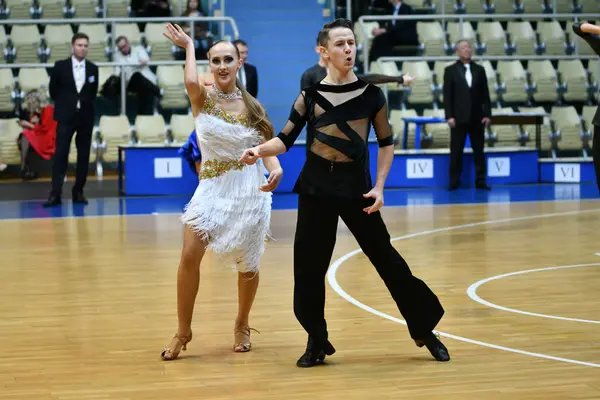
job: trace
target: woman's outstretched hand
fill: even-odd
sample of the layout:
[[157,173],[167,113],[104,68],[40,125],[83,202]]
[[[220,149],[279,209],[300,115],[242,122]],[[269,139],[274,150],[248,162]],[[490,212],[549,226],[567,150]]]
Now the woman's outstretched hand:
[[194,42],[191,37],[186,34],[179,25],[168,24],[166,28],[168,30],[165,32],[163,32],[163,35],[176,45],[180,47],[185,49],[189,44]]

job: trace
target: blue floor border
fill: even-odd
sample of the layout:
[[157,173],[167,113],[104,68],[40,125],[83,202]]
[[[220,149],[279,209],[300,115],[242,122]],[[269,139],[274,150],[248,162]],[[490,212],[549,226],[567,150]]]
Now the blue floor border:
[[[401,189],[385,191],[385,207],[422,206],[497,203],[590,200],[600,198],[596,184],[537,184],[532,185],[496,186],[490,191],[484,191],[467,188],[451,192],[444,189]],[[65,201],[61,206],[53,208],[42,208],[43,201],[0,201],[0,220],[111,216],[130,215],[174,214],[181,213],[190,196],[179,196],[177,197],[134,197],[90,199],[89,204],[85,206]],[[273,199],[273,210],[297,209],[297,195],[288,193],[275,193]]]

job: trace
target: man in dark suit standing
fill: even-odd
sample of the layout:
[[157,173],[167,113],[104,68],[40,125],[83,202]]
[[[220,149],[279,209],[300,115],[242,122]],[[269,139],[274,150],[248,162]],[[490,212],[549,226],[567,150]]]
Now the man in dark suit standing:
[[[584,39],[596,54],[600,56],[600,26],[588,23],[578,22],[573,24],[573,31],[579,36]],[[597,109],[593,119],[591,122],[594,126],[593,136],[592,151],[598,189],[600,190],[600,105]]]
[[459,188],[462,169],[462,160],[467,132],[470,136],[471,146],[473,151],[476,174],[476,188],[488,190],[491,188],[486,184],[486,168],[484,150],[484,128],[490,124],[491,110],[491,103],[485,69],[471,60],[472,52],[472,45],[466,40],[460,40],[456,47],[459,60],[445,69],[443,90],[444,98],[445,117],[451,129],[450,146],[450,191]]
[[247,63],[248,55],[248,46],[246,42],[240,39],[233,42],[239,50],[240,56],[243,62],[242,67],[239,71],[238,77],[246,89],[247,92],[254,97],[257,98],[258,92],[258,78],[257,69],[254,65]]
[[98,87],[98,67],[84,58],[87,56],[89,39],[85,33],[77,33],[72,38],[72,57],[56,62],[51,74],[49,86],[50,95],[55,105],[54,118],[57,122],[56,148],[52,173],[52,189],[48,200],[43,206],[49,207],[61,204],[62,187],[68,164],[68,157],[73,134],[77,132],[76,138],[77,158],[76,178],[72,193],[73,202],[87,204],[83,191],[87,178],[94,120],[94,101],[97,95]]

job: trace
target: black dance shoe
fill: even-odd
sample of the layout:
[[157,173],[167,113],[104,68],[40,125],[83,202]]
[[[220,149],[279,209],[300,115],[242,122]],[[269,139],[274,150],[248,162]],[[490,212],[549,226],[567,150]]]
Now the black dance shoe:
[[427,348],[435,359],[442,362],[450,360],[448,349],[446,347],[438,338],[434,333],[432,333],[422,340],[416,343],[418,347],[426,346]]
[[318,365],[324,364],[325,357],[328,355],[333,355],[336,351],[332,344],[327,339],[324,345],[321,349],[317,349],[313,342],[312,338],[309,338],[307,348],[305,352],[297,361],[296,366],[302,368],[309,368]]

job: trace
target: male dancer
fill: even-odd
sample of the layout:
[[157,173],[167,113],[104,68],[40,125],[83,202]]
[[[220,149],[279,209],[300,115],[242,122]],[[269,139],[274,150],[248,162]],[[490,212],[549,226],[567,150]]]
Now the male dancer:
[[[600,31],[600,27],[589,23],[577,22],[573,24],[573,31],[585,40],[596,53],[596,54],[600,56]],[[596,111],[592,123],[594,126],[592,150],[598,188],[600,192],[600,113],[600,105]]]
[[[358,79],[353,72],[356,50],[356,43],[350,20],[339,19],[325,25],[319,34],[322,54],[327,61],[328,73],[325,79],[313,87],[303,90],[293,106],[289,120],[281,133],[276,137],[261,145],[245,151],[241,158],[242,163],[253,164],[261,157],[281,154],[290,148],[307,122],[307,159],[293,191],[299,194],[298,216],[294,248],[294,309],[296,317],[309,335],[306,351],[297,362],[298,367],[310,367],[323,363],[326,355],[331,355],[336,351],[329,341],[324,313],[325,295],[325,277],[336,241],[338,216],[342,218],[382,278],[406,321],[411,336],[419,347],[426,346],[435,359],[446,362],[450,359],[447,349],[432,332],[445,313],[437,297],[424,282],[413,276],[406,262],[391,244],[389,234],[379,211],[383,204],[383,187],[393,159],[393,139],[388,121],[386,101],[381,89]],[[373,188],[369,168],[367,139],[372,122],[379,144],[377,180]]]

